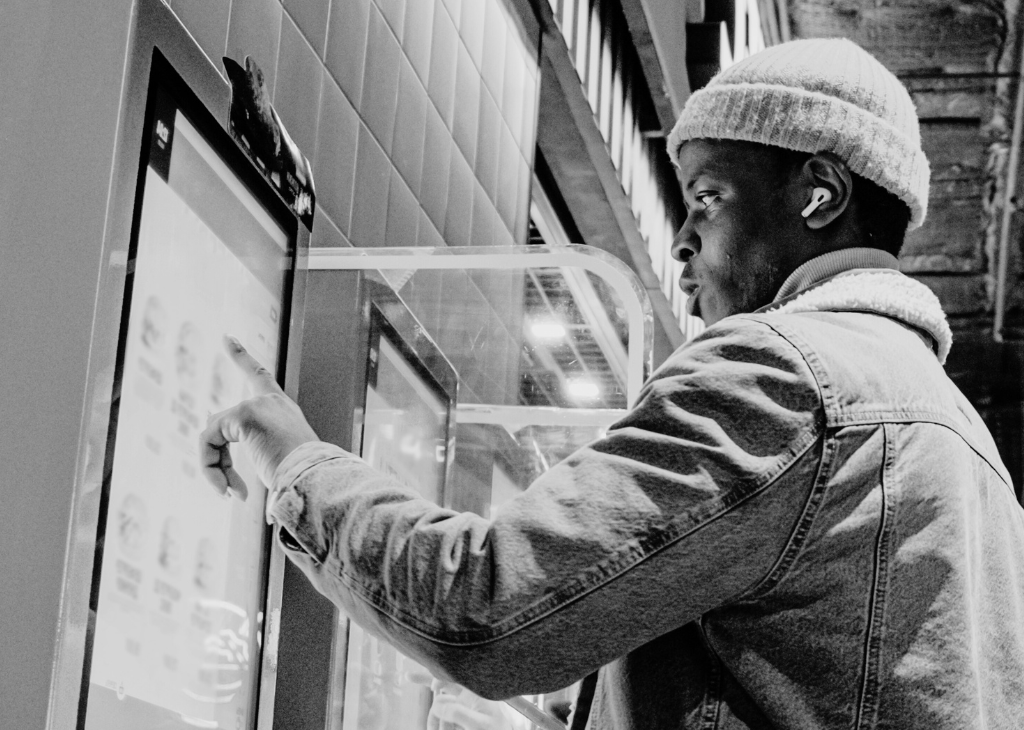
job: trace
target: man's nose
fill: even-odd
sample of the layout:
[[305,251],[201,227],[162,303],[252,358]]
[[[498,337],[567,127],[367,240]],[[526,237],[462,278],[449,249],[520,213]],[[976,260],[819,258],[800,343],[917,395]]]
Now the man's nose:
[[700,252],[700,241],[694,232],[691,219],[688,217],[683,224],[673,241],[671,248],[671,254],[674,259],[686,263],[695,255]]

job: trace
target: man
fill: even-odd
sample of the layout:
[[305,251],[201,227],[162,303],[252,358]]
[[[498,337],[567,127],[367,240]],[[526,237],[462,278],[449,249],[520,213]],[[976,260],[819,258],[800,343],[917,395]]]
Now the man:
[[942,370],[952,337],[934,294],[897,271],[897,254],[907,227],[921,225],[927,207],[928,173],[911,98],[892,74],[850,41],[812,40],[779,45],[738,63],[691,97],[668,143],[678,163],[688,215],[674,245],[692,312],[710,325],[704,334],[676,351],[649,380],[633,410],[602,438],[553,468],[491,521],[434,506],[335,446],[318,443],[298,410],[239,347],[234,355],[263,395],[215,418],[204,436],[206,467],[220,490],[233,485],[227,441],[245,441],[271,487],[267,514],[280,528],[281,542],[318,588],[358,622],[437,672],[491,698],[553,690],[600,669],[588,723],[594,728],[1010,728],[1024,722],[1024,516],[988,431]]

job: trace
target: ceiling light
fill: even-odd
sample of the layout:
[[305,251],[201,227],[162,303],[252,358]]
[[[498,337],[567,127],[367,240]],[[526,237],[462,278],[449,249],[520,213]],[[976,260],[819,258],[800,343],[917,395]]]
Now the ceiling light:
[[566,330],[563,325],[552,321],[537,321],[532,323],[530,332],[533,336],[539,339],[551,340],[564,338],[566,334]]
[[590,380],[579,379],[570,381],[567,383],[567,390],[570,396],[582,400],[591,400],[598,397],[600,393],[598,385],[594,382]]

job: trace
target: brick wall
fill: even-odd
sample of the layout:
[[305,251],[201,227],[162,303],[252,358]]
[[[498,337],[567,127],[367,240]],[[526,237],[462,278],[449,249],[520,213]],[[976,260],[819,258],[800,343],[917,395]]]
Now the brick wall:
[[1020,497],[1024,483],[1021,368],[1024,339],[1024,259],[1021,255],[1021,213],[1017,201],[1010,234],[1005,342],[996,342],[993,333],[996,292],[997,251],[1007,178],[1016,84],[1011,77],[1018,72],[1023,17],[1011,5],[945,0],[879,5],[871,0],[855,0],[841,4],[833,0],[790,0],[789,7],[795,37],[848,37],[861,44],[900,77],[912,95],[921,121],[922,145],[932,167],[928,217],[923,227],[909,234],[901,259],[901,270],[929,286],[940,298],[954,332],[954,344],[946,367],[948,374],[973,403],[992,432]]

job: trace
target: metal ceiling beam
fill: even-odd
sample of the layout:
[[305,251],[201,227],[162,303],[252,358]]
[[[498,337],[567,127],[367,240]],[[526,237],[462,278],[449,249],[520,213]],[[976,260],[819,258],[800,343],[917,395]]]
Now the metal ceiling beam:
[[673,126],[691,92],[687,75],[686,52],[686,22],[702,20],[702,2],[682,2],[678,0],[619,0],[647,81],[662,130],[666,134]]

